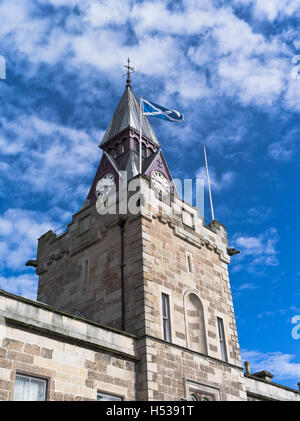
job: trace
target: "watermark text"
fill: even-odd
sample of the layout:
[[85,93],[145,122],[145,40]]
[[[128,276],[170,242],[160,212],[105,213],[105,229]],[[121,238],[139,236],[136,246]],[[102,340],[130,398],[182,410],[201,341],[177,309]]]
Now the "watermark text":
[[0,56],[0,79],[6,79],[6,62],[5,58],[1,55]]

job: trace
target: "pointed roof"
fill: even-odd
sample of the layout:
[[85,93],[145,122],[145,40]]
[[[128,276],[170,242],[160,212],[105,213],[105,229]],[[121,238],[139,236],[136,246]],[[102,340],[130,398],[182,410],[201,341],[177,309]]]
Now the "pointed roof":
[[[130,85],[130,84],[126,86],[125,90],[116,110],[110,123],[99,146],[103,145],[110,139],[128,127],[130,127],[140,132],[140,109],[139,102],[136,97]],[[155,145],[160,146],[160,145],[153,130],[146,117],[142,114],[142,135],[152,141]]]

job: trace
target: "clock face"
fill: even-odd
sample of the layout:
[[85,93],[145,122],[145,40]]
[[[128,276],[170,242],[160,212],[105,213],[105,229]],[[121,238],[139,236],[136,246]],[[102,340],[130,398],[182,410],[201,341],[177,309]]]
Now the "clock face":
[[166,177],[159,171],[153,171],[151,174],[151,184],[155,190],[159,191],[162,195],[163,196],[167,195],[170,191],[170,185]]
[[103,197],[107,196],[113,187],[115,183],[114,179],[114,175],[110,173],[104,175],[98,182],[96,186],[96,197]]

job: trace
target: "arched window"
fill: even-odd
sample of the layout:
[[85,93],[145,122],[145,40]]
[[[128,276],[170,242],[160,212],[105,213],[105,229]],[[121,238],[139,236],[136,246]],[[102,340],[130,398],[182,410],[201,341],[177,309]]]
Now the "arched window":
[[117,144],[116,148],[117,156],[119,156],[122,152],[122,146],[124,145],[120,144]]
[[147,148],[144,146],[142,146],[142,157],[145,158],[147,157]]
[[134,150],[137,152],[139,152],[139,141],[135,139],[134,142]]
[[154,153],[153,149],[149,147],[147,151],[147,155],[150,156]]
[[187,299],[186,304],[187,327],[188,347],[203,354],[207,354],[207,348],[205,328],[204,315],[203,307],[201,302],[199,298],[194,294],[190,293]]

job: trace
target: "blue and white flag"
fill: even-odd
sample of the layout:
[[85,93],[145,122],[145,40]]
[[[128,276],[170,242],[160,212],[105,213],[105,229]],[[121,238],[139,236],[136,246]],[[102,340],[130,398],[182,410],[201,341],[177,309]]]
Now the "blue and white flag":
[[184,121],[184,117],[181,113],[176,110],[171,110],[144,99],[142,98],[141,97],[143,114],[149,116],[151,116],[163,119],[168,121],[177,122]]

